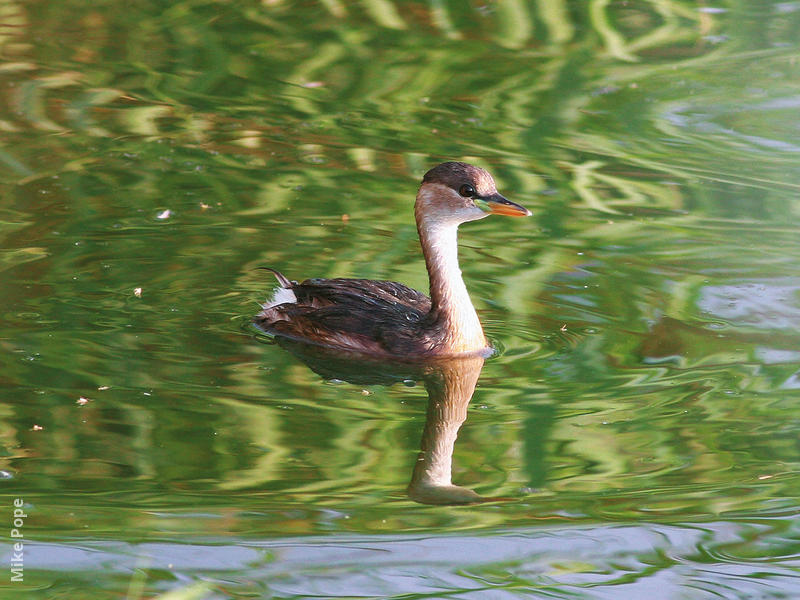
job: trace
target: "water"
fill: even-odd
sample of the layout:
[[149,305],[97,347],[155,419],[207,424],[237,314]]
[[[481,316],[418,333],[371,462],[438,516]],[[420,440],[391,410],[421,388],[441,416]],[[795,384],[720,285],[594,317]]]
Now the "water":
[[[0,307],[0,483],[10,537],[14,499],[23,501],[24,581],[11,581],[12,537],[3,543],[2,597],[97,598],[393,597],[680,598],[792,598],[800,594],[798,391],[800,387],[800,215],[798,2],[513,2],[213,3],[192,1],[170,3],[8,3],[0,32]],[[461,269],[488,333],[500,351],[484,363],[420,372],[315,362],[259,336],[248,323],[274,283],[258,266],[278,267],[291,278],[345,276],[393,279],[424,290],[427,284],[410,209],[423,171],[446,158],[476,161],[494,173],[501,193],[535,212],[530,220],[491,218],[461,228]],[[423,487],[418,465],[432,463],[454,484]],[[485,501],[455,506],[456,497]]]

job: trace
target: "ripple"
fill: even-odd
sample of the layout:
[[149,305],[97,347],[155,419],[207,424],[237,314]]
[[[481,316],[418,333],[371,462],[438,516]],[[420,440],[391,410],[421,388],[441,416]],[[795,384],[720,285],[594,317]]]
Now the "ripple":
[[[765,557],[786,541],[769,527],[724,521],[692,525],[615,525],[527,529],[468,536],[353,535],[262,540],[201,540],[191,543],[154,543],[88,542],[79,544],[26,542],[26,568],[40,572],[70,571],[79,580],[89,575],[99,562],[112,574],[127,573],[138,557],[146,556],[149,564],[165,565],[190,577],[202,574],[207,581],[225,582],[231,594],[249,589],[253,581],[263,581],[272,594],[281,597],[393,597],[403,594],[435,594],[443,590],[467,595],[480,592],[534,593],[537,589],[554,598],[635,598],[648,597],[668,599],[696,593],[698,589],[727,598],[747,598],[794,593],[798,553],[778,553],[765,560],[726,550],[761,543],[757,556]],[[166,580],[162,589],[175,586]]]

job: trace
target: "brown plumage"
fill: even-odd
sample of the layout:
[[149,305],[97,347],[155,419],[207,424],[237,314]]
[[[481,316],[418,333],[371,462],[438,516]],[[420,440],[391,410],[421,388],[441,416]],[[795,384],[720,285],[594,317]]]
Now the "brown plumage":
[[478,167],[458,162],[446,162],[433,168],[425,174],[416,199],[415,217],[430,280],[431,299],[401,283],[360,279],[309,279],[297,284],[271,268],[281,285],[253,322],[270,334],[328,347],[386,357],[450,356],[486,352],[489,347],[462,280],[457,257],[457,228],[459,224],[494,214],[513,216],[530,216],[529,210],[507,200],[498,193],[491,175]]

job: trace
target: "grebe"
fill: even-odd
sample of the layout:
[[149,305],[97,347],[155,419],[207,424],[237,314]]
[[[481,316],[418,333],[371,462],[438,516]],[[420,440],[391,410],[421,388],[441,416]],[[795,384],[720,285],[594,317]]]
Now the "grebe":
[[328,279],[310,279],[298,283],[271,269],[281,285],[253,321],[259,328],[271,334],[330,348],[363,353],[378,357],[431,357],[485,354],[490,348],[461,276],[457,253],[457,228],[462,223],[480,219],[492,214],[512,216],[530,216],[529,210],[508,200],[498,193],[492,176],[482,168],[460,162],[445,162],[429,170],[424,176],[416,198],[415,215],[418,233],[429,276],[431,298],[397,282],[342,278]]

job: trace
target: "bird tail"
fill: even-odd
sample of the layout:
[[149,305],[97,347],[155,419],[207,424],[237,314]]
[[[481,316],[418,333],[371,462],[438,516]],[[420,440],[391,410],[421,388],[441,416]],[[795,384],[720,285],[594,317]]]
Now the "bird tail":
[[257,267],[258,269],[270,271],[276,278],[282,288],[286,288],[288,289],[292,287],[292,283],[280,272],[276,270],[269,267]]
[[272,297],[262,304],[262,315],[266,315],[270,309],[283,304],[293,304],[297,303],[297,298],[294,292],[292,291],[293,283],[277,270],[267,267],[258,267],[258,269],[271,271],[279,282],[280,288],[276,289]]

